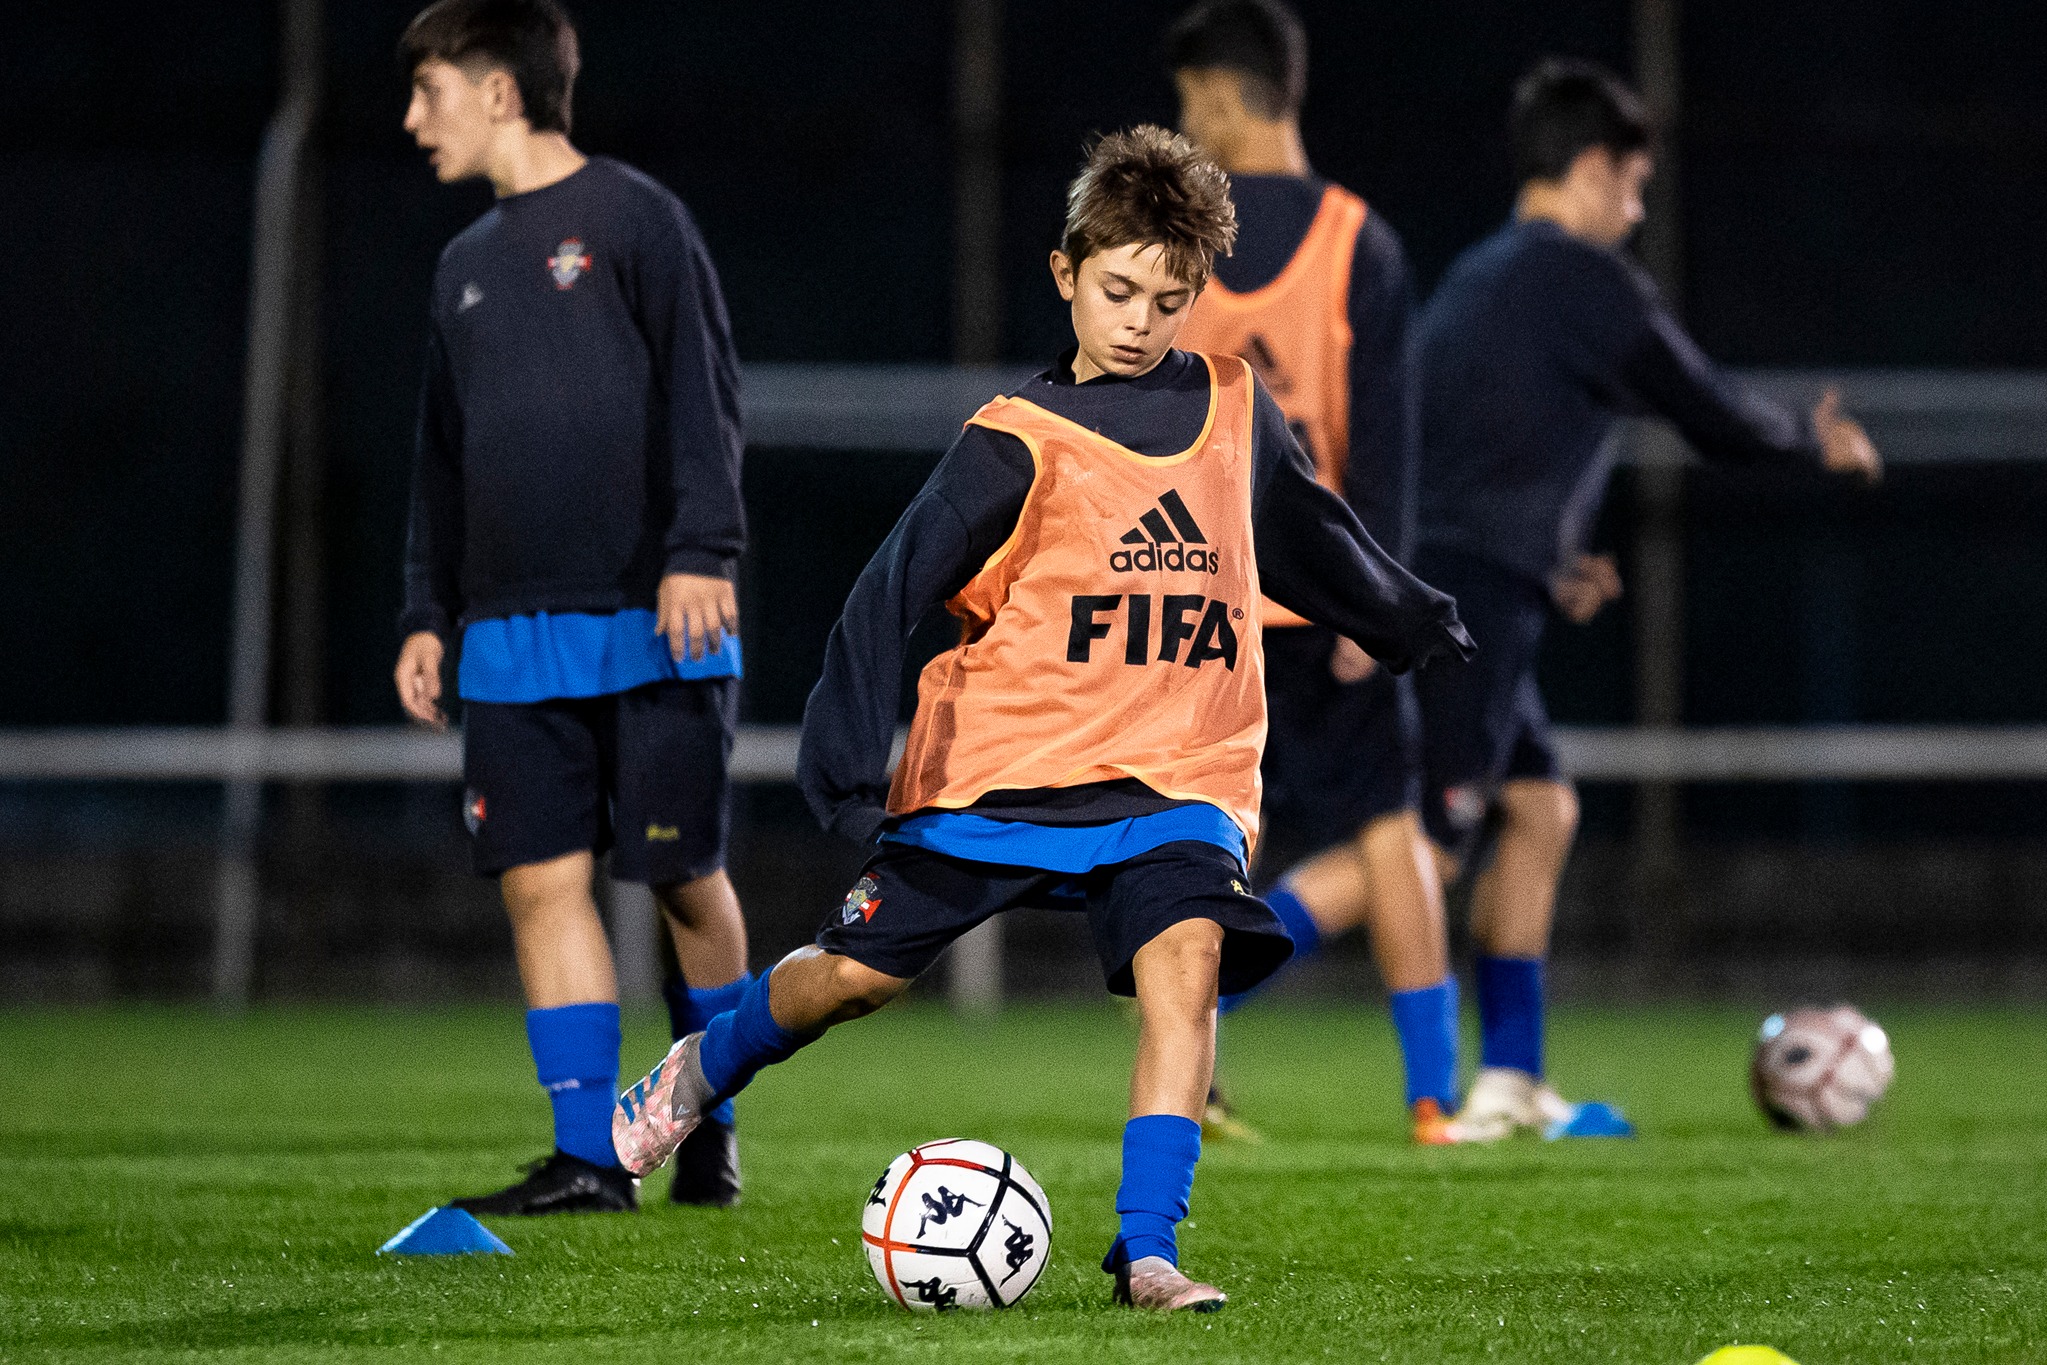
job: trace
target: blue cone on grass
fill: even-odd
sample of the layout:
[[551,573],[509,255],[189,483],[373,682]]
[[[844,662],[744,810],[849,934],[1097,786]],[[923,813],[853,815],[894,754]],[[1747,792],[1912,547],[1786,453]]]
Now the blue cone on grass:
[[468,1212],[448,1207],[438,1207],[427,1212],[391,1238],[379,1248],[377,1254],[417,1255],[513,1254],[511,1248]]
[[1618,1138],[1635,1136],[1634,1127],[1616,1110],[1604,1102],[1592,1101],[1574,1106],[1572,1114],[1567,1118],[1552,1122],[1543,1135],[1550,1140],[1569,1138]]

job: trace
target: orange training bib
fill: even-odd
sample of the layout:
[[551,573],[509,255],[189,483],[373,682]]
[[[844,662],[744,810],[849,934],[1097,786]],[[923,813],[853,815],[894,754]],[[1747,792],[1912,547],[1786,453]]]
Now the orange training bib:
[[1037,471],[1013,534],[947,607],[963,625],[961,643],[924,667],[907,747],[889,795],[890,813],[966,808],[992,790],[1052,788],[1133,777],[1168,797],[1205,801],[1225,811],[1255,843],[1266,716],[1252,521],[1251,374],[1242,362],[1202,357],[1210,376],[1209,418],[1195,445],[1173,457],[1145,457],[1023,399],[997,398],[970,420],[1020,438],[1031,452]]
[[[1334,184],[1327,186],[1317,213],[1291,260],[1275,279],[1255,291],[1239,294],[1212,280],[1197,298],[1177,340],[1183,349],[1239,355],[1249,361],[1274,397],[1315,466],[1318,481],[1341,495],[1349,442],[1349,365],[1352,337],[1348,316],[1350,279],[1357,234],[1368,212],[1364,200]],[[1303,619],[1267,600],[1263,605],[1263,621],[1267,626],[1304,625]]]

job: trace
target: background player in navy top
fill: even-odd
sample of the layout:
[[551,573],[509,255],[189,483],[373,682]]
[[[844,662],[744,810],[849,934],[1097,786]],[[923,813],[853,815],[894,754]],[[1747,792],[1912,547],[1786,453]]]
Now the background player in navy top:
[[[649,883],[664,910],[681,976],[667,988],[675,1028],[690,1032],[745,990],[746,933],[723,860],[729,808],[725,772],[736,711],[739,664],[734,569],[743,545],[737,369],[717,277],[688,211],[668,191],[627,166],[581,154],[567,138],[578,51],[575,32],[553,0],[441,0],[411,22],[399,49],[413,88],[405,123],[443,182],[488,178],[498,203],[447,247],[436,272],[412,498],[397,690],[412,717],[440,728],[443,657],[459,636],[468,820],[478,873],[500,877],[528,1002],[527,1028],[539,1078],[554,1107],[556,1151],[515,1186],[459,1204],[475,1212],[528,1213],[636,1208],[636,1185],[616,1163],[608,1134],[620,1042],[615,970],[591,891],[595,857],[610,848],[614,878]],[[672,1199],[730,1204],[739,1180],[729,1110],[714,1116],[679,1164]]]
[[[1312,173],[1298,123],[1307,81],[1307,41],[1298,17],[1278,0],[1205,0],[1177,20],[1166,41],[1184,131],[1229,173],[1240,228],[1235,251],[1217,263],[1215,284],[1244,297],[1269,288],[1291,269],[1322,268],[1344,297],[1347,348],[1318,314],[1276,298],[1271,306],[1237,305],[1258,318],[1246,353],[1284,405],[1307,386],[1268,371],[1275,359],[1306,370],[1333,347],[1348,353],[1328,358],[1348,377],[1346,437],[1337,487],[1376,541],[1399,557],[1407,554],[1412,531],[1415,432],[1407,352],[1413,289],[1401,240],[1380,214],[1365,211],[1347,254],[1296,262],[1325,207],[1327,182]],[[1407,1066],[1406,1101],[1417,1111],[1416,1137],[1440,1141],[1444,1116],[1456,1107],[1456,992],[1448,961],[1441,888],[1420,821],[1414,705],[1409,679],[1378,669],[1353,641],[1325,627],[1300,624],[1267,628],[1270,729],[1265,758],[1266,808],[1281,847],[1315,855],[1288,870],[1265,895],[1304,953],[1326,936],[1368,924]],[[1206,1121],[1211,1133],[1244,1131],[1217,1094]],[[1219,291],[1212,284],[1189,319],[1191,336]]]
[[1494,1138],[1523,1125],[1559,1134],[1621,1126],[1563,1101],[1544,1083],[1542,974],[1559,878],[1575,832],[1577,801],[1551,747],[1534,665],[1550,608],[1582,622],[1619,590],[1611,562],[1585,556],[1585,537],[1605,492],[1616,420],[1631,412],[1665,416],[1705,458],[1742,465],[1805,467],[1876,478],[1878,455],[1830,391],[1808,415],[1793,414],[1744,391],[1701,354],[1621,247],[1643,218],[1642,189],[1652,170],[1650,125],[1636,97],[1615,78],[1590,64],[1550,61],[1539,66],[1517,87],[1509,126],[1520,189],[1513,220],[1455,261],[1419,321],[1417,359],[1421,420],[1417,573],[1455,596],[1482,649],[1471,668],[1437,671],[1416,680],[1423,728],[1425,818],[1453,873],[1470,860],[1481,821],[1492,813],[1498,839],[1472,890],[1484,1066],[1455,1125],[1462,1137]]

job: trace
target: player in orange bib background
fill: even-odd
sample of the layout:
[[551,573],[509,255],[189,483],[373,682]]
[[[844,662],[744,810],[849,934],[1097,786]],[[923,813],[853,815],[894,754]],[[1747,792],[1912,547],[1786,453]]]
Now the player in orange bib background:
[[[959,936],[1007,908],[1062,901],[1084,904],[1110,991],[1137,997],[1141,1021],[1118,1197],[1119,1233],[1104,1260],[1120,1301],[1148,1309],[1213,1311],[1225,1295],[1180,1273],[1175,1225],[1186,1216],[1212,1068],[1217,993],[1247,990],[1284,962],[1293,947],[1279,919],[1248,888],[1247,858],[1258,834],[1261,759],[1266,723],[1260,592],[1353,638],[1389,669],[1471,652],[1452,600],[1420,583],[1380,550],[1344,503],[1317,483],[1280,410],[1244,361],[1171,349],[1189,308],[1236,233],[1226,177],[1183,139],[1152,126],[1103,138],[1069,191],[1066,227],[1052,270],[1071,311],[1078,345],[1047,371],[978,411],[853,587],[804,719],[798,781],[822,822],[877,850],[816,939],[757,980],[739,1005],[681,1043],[618,1102],[613,1137],[623,1164],[641,1173],[660,1165],[708,1110],[830,1028],[893,1000]],[[888,770],[905,646],[914,627],[941,604],[960,622],[960,642],[922,670],[908,748],[891,784]]]
[[[1237,249],[1190,311],[1180,344],[1249,359],[1314,458],[1319,482],[1345,498],[1377,542],[1404,560],[1411,548],[1416,437],[1407,352],[1412,287],[1399,237],[1354,194],[1312,174],[1297,124],[1306,84],[1306,38],[1299,20],[1278,0],[1203,0],[1174,24],[1166,46],[1187,135],[1229,173],[1240,219]],[[1374,665],[1351,640],[1267,602],[1265,615],[1271,733],[1263,765],[1276,853],[1304,858],[1264,893],[1305,956],[1324,936],[1367,925],[1401,1047],[1415,1139],[1438,1144],[1456,1136],[1446,1116],[1457,1111],[1457,985],[1449,965],[1443,891],[1420,818],[1419,730],[1410,682]],[[1242,1123],[1214,1093],[1205,1116],[1211,1134],[1246,1134]]]

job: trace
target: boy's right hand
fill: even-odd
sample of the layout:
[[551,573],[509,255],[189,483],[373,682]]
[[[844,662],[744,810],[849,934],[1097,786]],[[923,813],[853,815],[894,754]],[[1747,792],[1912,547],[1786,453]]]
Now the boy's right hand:
[[411,718],[436,730],[447,729],[447,719],[440,705],[442,686],[441,672],[444,658],[444,646],[439,636],[430,630],[410,634],[404,641],[395,671],[395,681],[402,707]]

